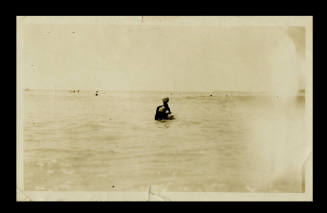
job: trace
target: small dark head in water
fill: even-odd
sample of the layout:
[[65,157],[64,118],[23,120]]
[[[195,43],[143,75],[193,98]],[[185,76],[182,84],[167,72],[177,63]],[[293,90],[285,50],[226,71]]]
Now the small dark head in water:
[[163,105],[158,106],[156,109],[155,120],[158,120],[171,119],[172,117],[170,109],[168,105],[169,99],[170,98],[166,97],[162,99],[163,103]]

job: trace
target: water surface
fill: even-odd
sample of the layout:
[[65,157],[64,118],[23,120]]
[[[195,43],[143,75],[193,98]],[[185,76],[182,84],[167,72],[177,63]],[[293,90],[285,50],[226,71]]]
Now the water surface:
[[[301,170],[303,151],[295,148],[304,145],[303,137],[304,97],[292,98],[282,102],[279,97],[253,96],[209,96],[209,93],[123,92],[101,92],[95,97],[94,92],[82,91],[78,93],[63,91],[24,91],[24,178],[25,190],[72,191],[147,191],[150,184],[163,191],[248,192],[300,192],[302,188]],[[154,120],[155,107],[161,104],[161,97],[170,96],[169,106],[175,115],[175,120],[162,122]]]

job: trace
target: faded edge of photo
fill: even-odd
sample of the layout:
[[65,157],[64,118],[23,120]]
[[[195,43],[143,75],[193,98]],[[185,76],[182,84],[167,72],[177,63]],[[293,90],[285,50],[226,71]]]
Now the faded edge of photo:
[[22,67],[21,69],[22,53],[22,21],[24,17],[16,17],[16,33],[17,31],[16,39],[16,43],[17,47],[16,52],[17,63],[16,78],[16,88],[17,86],[16,95],[16,141],[16,198],[17,201],[31,201],[24,191],[24,161],[23,156],[24,151],[23,144],[24,139],[23,138],[23,99],[22,101],[23,96],[22,89],[23,91],[22,84]]
[[[250,16],[246,17],[145,17],[144,19],[140,17],[17,17],[17,94],[17,122],[16,126],[17,138],[17,154],[16,158],[17,162],[16,193],[16,197],[17,201],[312,201],[312,170],[313,166],[312,149],[312,68],[312,17],[307,16],[293,17],[253,17]],[[23,37],[21,27],[25,21],[30,22],[52,23],[57,22],[61,24],[68,23],[80,23],[86,21],[92,24],[102,22],[118,24],[137,24],[148,21],[152,24],[196,25],[229,26],[296,26],[305,27],[306,36],[305,41],[306,46],[305,51],[306,58],[305,63],[306,83],[305,97],[305,119],[306,139],[311,145],[310,153],[303,168],[302,179],[302,189],[305,193],[247,193],[225,192],[157,192],[149,185],[148,191],[142,192],[108,192],[64,191],[60,192],[44,191],[24,191],[24,162],[23,155],[24,151],[23,144],[23,101],[22,72],[21,63],[22,57],[21,52],[23,44],[22,39]]]

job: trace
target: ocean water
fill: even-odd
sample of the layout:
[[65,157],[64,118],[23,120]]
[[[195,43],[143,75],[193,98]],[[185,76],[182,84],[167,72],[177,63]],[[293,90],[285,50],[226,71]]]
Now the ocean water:
[[[301,96],[285,99],[275,96],[228,96],[216,94],[210,97],[208,93],[135,92],[101,92],[96,97],[92,91],[83,91],[76,93],[65,91],[52,91],[33,90],[24,92],[24,190],[66,191],[147,191],[150,185],[162,191],[191,192],[303,192],[303,161],[305,160],[304,121],[305,98]],[[155,109],[166,95],[170,97],[169,106],[177,119],[169,121],[154,121]]]

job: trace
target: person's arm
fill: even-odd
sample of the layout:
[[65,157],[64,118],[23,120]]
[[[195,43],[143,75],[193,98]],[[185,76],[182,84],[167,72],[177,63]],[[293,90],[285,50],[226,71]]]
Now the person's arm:
[[166,108],[167,109],[169,114],[171,113],[171,111],[168,105],[167,103]]
[[155,118],[155,120],[159,120],[159,117],[158,112],[160,107],[159,105],[156,109]]

